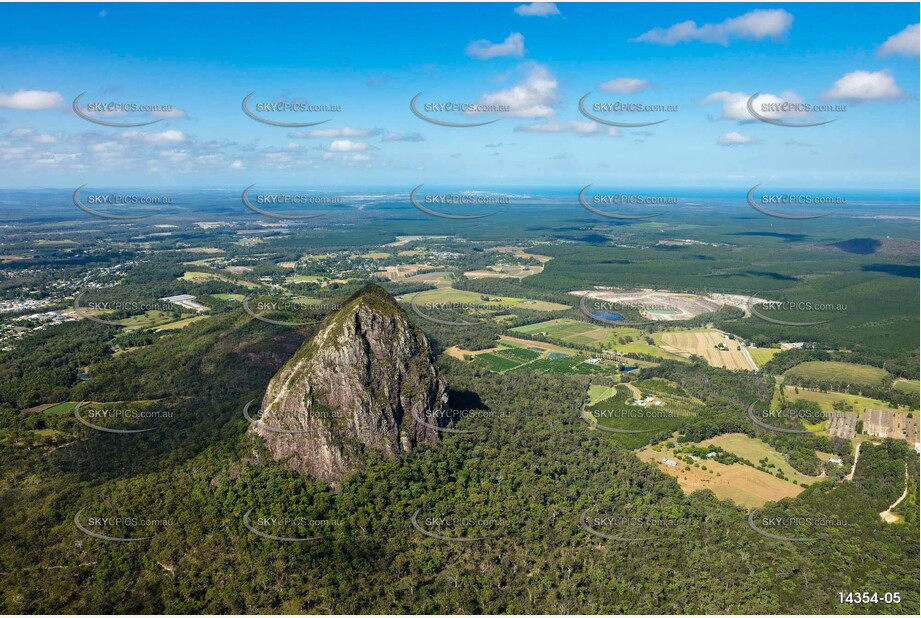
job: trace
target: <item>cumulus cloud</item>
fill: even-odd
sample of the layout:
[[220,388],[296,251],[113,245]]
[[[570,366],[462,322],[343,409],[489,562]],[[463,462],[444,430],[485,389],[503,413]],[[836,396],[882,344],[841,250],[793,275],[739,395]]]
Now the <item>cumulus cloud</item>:
[[758,140],[749,136],[744,135],[738,132],[733,131],[722,135],[717,140],[720,145],[725,146],[729,146],[750,145],[758,143]]
[[872,72],[858,70],[845,75],[834,83],[831,88],[821,95],[825,98],[852,101],[856,102],[898,98],[904,94],[896,84],[893,77],[886,71]]
[[239,159],[235,159],[229,166],[230,169],[235,170],[241,170],[245,169],[245,167],[243,161]]
[[636,78],[626,77],[622,77],[611,80],[600,85],[599,88],[603,91],[610,93],[626,94],[638,92],[647,89],[652,85],[649,81]]
[[[718,91],[710,94],[699,102],[703,105],[717,103],[723,105],[720,118],[724,120],[753,121],[758,120],[750,114],[747,107],[747,102],[751,95],[743,92]],[[795,119],[802,120],[810,115],[806,112],[795,110],[780,111],[773,109],[761,107],[766,104],[794,103],[798,104],[803,102],[801,97],[792,91],[786,91],[778,95],[767,93],[759,93],[752,102],[754,109],[763,117],[774,119]]]
[[558,99],[558,83],[556,79],[547,68],[541,65],[534,65],[525,79],[520,83],[508,89],[482,95],[478,102],[484,105],[507,106],[509,111],[502,114],[522,118],[534,118],[555,116],[553,105]]
[[63,99],[60,93],[55,91],[29,90],[21,89],[12,94],[7,94],[0,91],[0,108],[16,109],[20,110],[35,111],[55,108],[59,106],[63,103]]
[[392,132],[384,135],[381,139],[382,142],[420,142],[425,141],[425,138],[420,134],[416,132],[396,133]]
[[919,56],[919,50],[921,50],[921,37],[919,29],[920,24],[916,23],[908,26],[898,33],[891,36],[882,44],[878,50],[878,55],[883,56],[899,55],[908,56]]
[[528,4],[523,4],[515,7],[514,12],[521,16],[527,16],[548,17],[554,15],[560,15],[560,11],[554,2],[535,2]]
[[325,139],[348,138],[361,138],[374,136],[383,132],[379,129],[344,127],[342,128],[316,129],[309,131],[298,131],[290,133],[288,137],[295,138],[304,138],[309,139],[314,138]]
[[359,152],[368,150],[370,147],[368,143],[344,139],[342,140],[335,140],[328,145],[327,149],[331,152]]
[[520,58],[524,56],[525,51],[524,44],[524,36],[519,33],[511,33],[502,43],[493,43],[486,39],[482,39],[471,42],[467,47],[465,51],[467,55],[479,59],[488,59],[507,56]]
[[681,22],[666,28],[655,28],[631,40],[631,42],[642,42],[663,45],[671,45],[693,41],[726,45],[733,39],[759,40],[768,38],[777,39],[786,34],[792,25],[793,17],[790,13],[782,9],[773,9],[769,10],[754,10],[738,17],[728,19],[719,23],[698,25],[693,21]]
[[583,136],[606,135],[610,137],[619,137],[620,133],[615,127],[606,127],[591,121],[546,121],[524,125],[520,125],[514,129],[517,132],[540,133],[546,134],[565,133],[573,133]]

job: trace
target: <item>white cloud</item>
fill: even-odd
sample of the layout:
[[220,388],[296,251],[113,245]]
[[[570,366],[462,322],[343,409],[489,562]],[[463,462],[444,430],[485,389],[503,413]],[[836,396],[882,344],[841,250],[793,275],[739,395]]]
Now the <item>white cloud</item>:
[[470,43],[465,50],[467,55],[480,59],[491,59],[491,58],[508,56],[520,58],[523,57],[525,52],[523,35],[519,33],[511,33],[502,43],[493,43],[485,39],[481,39]]
[[507,106],[510,111],[502,113],[521,118],[534,118],[555,116],[555,111],[552,105],[558,98],[558,83],[556,79],[547,68],[540,65],[534,65],[527,77],[520,83],[508,89],[482,95],[478,102],[485,105]]
[[[743,92],[720,91],[712,93],[699,102],[703,105],[714,103],[722,103],[721,119],[727,120],[750,121],[757,120],[748,112],[747,103],[751,95]],[[809,115],[802,111],[776,111],[769,109],[765,110],[761,107],[766,104],[794,103],[798,104],[803,102],[800,96],[790,90],[777,95],[770,93],[759,93],[752,102],[753,107],[759,115],[772,119],[803,119]]]
[[831,88],[821,95],[826,98],[855,101],[865,101],[898,98],[904,94],[896,84],[892,76],[885,71],[873,72],[858,70],[845,75],[834,83]]
[[793,15],[782,9],[754,10],[738,17],[728,19],[716,24],[704,24],[699,26],[693,21],[681,22],[666,28],[655,28],[631,40],[631,42],[643,42],[664,45],[674,45],[678,43],[695,41],[728,45],[731,39],[758,40],[768,38],[778,39],[789,31],[793,21]]
[[345,127],[341,128],[319,129],[308,131],[297,131],[288,135],[292,138],[328,138],[332,139],[339,138],[353,138],[370,137],[381,133],[381,129],[362,128]]
[[359,152],[368,150],[369,146],[368,143],[349,140],[335,140],[329,144],[328,149],[331,152]]
[[188,118],[188,114],[183,110],[174,108],[169,111],[158,111],[150,112],[150,116],[161,119],[171,119]]
[[620,133],[615,127],[605,127],[597,123],[590,121],[546,121],[534,123],[527,125],[520,125],[514,129],[517,132],[521,132],[551,134],[571,132],[581,136],[604,135],[611,137],[619,137]]
[[626,77],[622,77],[611,80],[600,85],[599,88],[603,91],[610,93],[618,93],[625,94],[638,92],[648,88],[652,85],[649,81],[636,78]]
[[521,16],[529,16],[546,17],[554,15],[560,15],[560,11],[554,2],[535,2],[528,4],[524,4],[517,6],[514,10],[515,13]]
[[420,134],[416,132],[408,132],[406,133],[386,133],[381,139],[382,142],[420,142],[425,141],[425,138]]
[[717,140],[720,145],[725,146],[750,145],[758,143],[758,140],[749,136],[744,135],[738,132],[733,131],[722,135]]
[[174,130],[168,130],[160,132],[150,133],[146,133],[134,130],[122,132],[121,136],[125,139],[143,141],[149,144],[165,144],[180,143],[186,141],[186,136],[182,131]]
[[921,50],[921,30],[918,29],[921,24],[916,23],[908,26],[897,34],[891,36],[882,44],[878,50],[878,55],[883,56],[897,55],[912,56],[919,56],[919,50]]
[[238,159],[236,159],[229,165],[230,169],[235,170],[241,170],[245,169],[245,167],[242,160]]
[[61,94],[55,91],[27,90],[22,89],[12,94],[8,94],[0,92],[0,108],[15,109],[33,111],[49,109],[57,107],[61,105],[63,101]]

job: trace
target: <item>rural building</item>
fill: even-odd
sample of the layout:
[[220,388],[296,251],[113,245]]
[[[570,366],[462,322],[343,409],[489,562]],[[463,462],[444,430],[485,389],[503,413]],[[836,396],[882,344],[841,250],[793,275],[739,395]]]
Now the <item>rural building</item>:
[[677,461],[667,458],[663,458],[664,459],[662,461],[666,464],[670,466],[677,466]]
[[916,443],[920,440],[919,421],[917,415],[878,409],[866,408],[865,411],[863,433],[876,437],[889,438],[908,441],[910,443]]

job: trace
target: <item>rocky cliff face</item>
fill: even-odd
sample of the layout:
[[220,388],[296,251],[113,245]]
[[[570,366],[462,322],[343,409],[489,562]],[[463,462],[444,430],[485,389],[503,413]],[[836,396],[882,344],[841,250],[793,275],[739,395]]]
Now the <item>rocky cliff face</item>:
[[361,463],[363,453],[371,448],[388,456],[410,451],[418,444],[437,440],[436,421],[425,413],[430,410],[442,411],[447,399],[445,382],[437,376],[430,344],[424,333],[410,323],[404,311],[384,289],[372,284],[365,287],[334,314],[327,318],[314,338],[306,343],[270,381],[262,406],[262,417],[252,430],[262,436],[275,459],[287,459],[287,464],[296,470],[327,482],[334,482]]

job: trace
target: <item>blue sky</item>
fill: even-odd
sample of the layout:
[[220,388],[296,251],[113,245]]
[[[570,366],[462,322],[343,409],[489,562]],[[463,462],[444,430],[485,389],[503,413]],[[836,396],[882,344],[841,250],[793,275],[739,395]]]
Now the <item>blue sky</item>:
[[[919,188],[918,4],[574,4],[520,4],[89,4],[0,4],[0,188],[95,186],[232,188],[256,183],[282,187],[411,187],[424,182],[470,187],[579,186],[590,183],[637,187],[747,187],[758,182],[787,187],[890,189]],[[85,102],[169,105],[176,110],[153,125],[133,128],[104,127],[75,116],[70,103],[83,91]],[[420,103],[446,101],[506,105],[509,111],[496,114],[430,113],[431,118],[462,122],[501,119],[485,127],[449,128],[425,122],[410,113],[409,100],[423,90]],[[263,113],[263,117],[290,122],[330,120],[316,127],[290,129],[259,123],[242,114],[241,99],[252,91],[254,103],[284,102],[342,106],[337,113]],[[619,102],[671,106],[677,112],[596,114],[620,122],[669,120],[643,129],[615,128],[589,120],[578,111],[578,100],[590,91],[589,104]],[[758,91],[757,105],[786,101],[847,107],[835,113],[765,114],[785,123],[836,120],[831,124],[806,128],[779,127],[750,117],[744,102]],[[117,123],[158,119],[148,114],[94,115]]]

